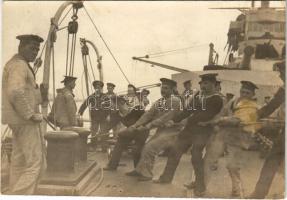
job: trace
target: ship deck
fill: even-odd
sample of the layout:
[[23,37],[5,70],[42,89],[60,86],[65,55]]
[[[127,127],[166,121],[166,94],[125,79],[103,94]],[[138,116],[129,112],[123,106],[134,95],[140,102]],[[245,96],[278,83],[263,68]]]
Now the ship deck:
[[[165,184],[163,185],[155,184],[151,181],[145,182],[139,182],[133,177],[126,176],[125,173],[133,169],[133,164],[131,156],[129,154],[125,154],[122,158],[120,167],[118,167],[117,171],[103,171],[103,180],[100,186],[95,191],[91,193],[91,196],[120,197],[176,197],[180,198],[189,197],[194,197],[192,190],[186,190],[182,184],[192,181],[192,166],[190,160],[190,154],[186,153],[182,158],[177,170],[172,184]],[[245,164],[241,171],[241,175],[244,191],[244,196],[247,197],[250,195],[254,188],[260,172],[264,159],[259,159],[259,152],[251,151],[246,151],[244,157],[243,163]],[[231,181],[228,173],[225,167],[225,162],[224,158],[220,158],[218,168],[212,175],[208,189],[204,197],[207,198],[230,198],[231,188]],[[274,179],[267,198],[274,199],[284,198],[284,173],[283,170],[277,173]],[[89,154],[89,159],[96,159],[101,167],[106,165],[108,159],[105,153],[94,152]],[[158,178],[165,166],[166,161],[166,157],[158,157],[154,169],[154,178]],[[88,186],[91,187],[98,183],[98,178]]]

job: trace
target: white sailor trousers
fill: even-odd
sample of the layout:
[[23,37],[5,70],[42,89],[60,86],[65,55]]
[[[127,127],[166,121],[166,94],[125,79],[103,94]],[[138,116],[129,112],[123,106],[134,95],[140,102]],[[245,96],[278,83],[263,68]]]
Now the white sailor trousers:
[[166,129],[158,130],[155,136],[146,144],[145,145],[143,150],[142,151],[140,160],[138,164],[137,163],[136,171],[140,173],[142,175],[146,177],[153,177],[153,173],[152,173],[156,156],[162,151],[172,146],[176,139],[179,131],[178,128],[164,128]]
[[43,172],[45,164],[44,149],[44,141],[40,129],[40,124],[26,124],[22,125],[8,125],[12,130],[12,137],[13,147],[11,160],[10,177],[10,193],[13,194],[29,195],[34,194],[41,172]]

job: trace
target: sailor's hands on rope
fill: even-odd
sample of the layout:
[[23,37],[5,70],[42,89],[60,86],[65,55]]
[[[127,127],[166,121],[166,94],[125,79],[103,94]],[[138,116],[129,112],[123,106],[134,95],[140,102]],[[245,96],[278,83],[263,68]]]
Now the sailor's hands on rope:
[[240,123],[241,122],[239,118],[235,117],[223,117],[217,120],[215,120],[214,124],[216,124],[220,126],[238,126]]
[[43,119],[43,118],[42,114],[38,113],[36,113],[32,115],[30,119],[31,120],[36,123],[41,123]]
[[261,119],[260,122],[262,124],[262,128],[281,128],[285,126],[285,122],[281,120],[265,119]]
[[201,126],[238,126],[240,122],[240,119],[239,119],[235,117],[220,117],[222,118],[211,120],[213,121],[203,122],[198,122],[198,125]]

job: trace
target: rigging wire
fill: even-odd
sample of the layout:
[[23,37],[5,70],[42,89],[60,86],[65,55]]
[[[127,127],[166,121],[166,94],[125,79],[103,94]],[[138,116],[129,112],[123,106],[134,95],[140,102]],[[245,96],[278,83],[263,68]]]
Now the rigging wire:
[[131,73],[132,81],[135,82],[136,76],[136,60],[132,60],[132,68]]
[[[87,73],[88,77],[88,81],[90,86],[90,90],[93,91],[93,88],[91,78],[89,73]],[[85,62],[87,65],[87,60],[85,58]]]
[[47,44],[47,40],[46,40],[43,46],[39,57],[41,58],[43,54],[45,48]]
[[[53,75],[53,103],[55,100],[55,61],[54,57],[55,55],[54,51],[54,47],[53,45],[51,49],[52,55],[52,63],[53,67],[52,65]],[[55,114],[56,110],[55,109],[56,107],[54,106],[54,111],[53,109],[54,116],[53,114],[54,118],[54,122],[56,121]],[[56,129],[56,124],[55,127]]]
[[89,76],[87,63],[87,59],[86,55],[84,55],[82,54],[83,65],[84,67],[84,71],[86,83],[87,96],[89,96],[89,92],[90,88],[89,85],[91,85],[89,81]]
[[77,34],[78,33],[74,34],[74,41],[73,54],[72,67],[72,75],[73,77],[74,67],[75,56],[76,46],[76,42],[77,44],[76,40]]
[[47,39],[44,44],[40,53],[39,57],[35,60],[33,70],[35,74],[36,75],[40,67],[36,67],[36,63],[38,59],[40,59],[40,61],[42,56],[47,43]]
[[68,31],[67,41],[67,45],[66,58],[66,75],[69,75],[67,74],[68,72],[68,63],[69,57],[68,59],[69,55],[69,33]]
[[58,32],[67,28],[69,27],[67,26],[63,26],[65,27],[58,28],[57,31]]
[[72,34],[72,39],[71,50],[70,59],[70,63],[69,76],[73,76],[74,65],[75,53],[76,38],[76,34]]
[[59,27],[61,24],[67,16],[72,9],[74,7],[71,7],[66,13],[61,20],[58,25]]
[[[153,56],[146,55],[150,58],[156,58],[166,56],[178,54],[182,53],[186,53],[187,50],[183,51],[184,50],[180,51],[176,52],[177,51],[164,54],[161,54]],[[201,45],[203,46],[199,46],[201,47],[205,47],[205,45]]]
[[[154,53],[150,54],[147,55],[149,56],[160,55],[163,56],[160,54],[165,54],[174,52],[178,51],[182,51],[198,47],[202,47],[208,45],[208,43],[199,45],[193,46],[191,46],[183,48],[178,49],[170,50],[159,52]],[[156,56],[158,57],[160,56]]]
[[[84,91],[83,84],[84,86],[83,82],[84,78],[83,79],[84,73],[84,69],[81,76],[81,89],[82,99],[86,99],[85,98],[83,91]],[[88,94],[87,93],[87,95],[88,95]]]
[[101,34],[98,29],[96,25],[88,12],[85,6],[83,6],[84,9],[86,13],[93,25],[99,35],[103,42],[106,47],[114,60],[116,63],[121,72],[128,83],[130,83],[130,82],[123,70],[117,60],[109,47]]
[[88,53],[89,62],[91,69],[94,81],[95,80],[96,80],[94,71],[92,65],[91,59],[89,54]]

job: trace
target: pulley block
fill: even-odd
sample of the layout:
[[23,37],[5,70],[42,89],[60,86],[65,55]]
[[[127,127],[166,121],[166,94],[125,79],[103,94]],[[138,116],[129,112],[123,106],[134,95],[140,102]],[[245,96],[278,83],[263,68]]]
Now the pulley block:
[[89,49],[87,45],[83,45],[81,49],[82,53],[82,55],[89,55]]
[[78,22],[76,21],[70,21],[68,25],[68,32],[69,34],[73,34],[77,33],[78,29]]

